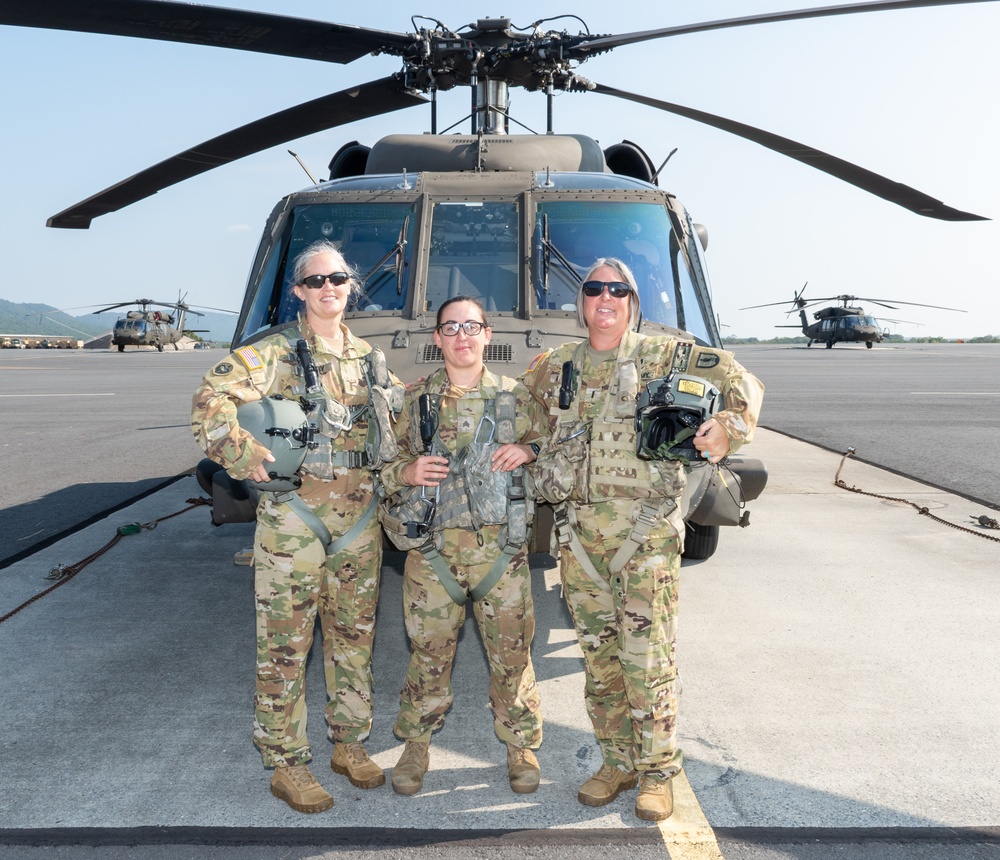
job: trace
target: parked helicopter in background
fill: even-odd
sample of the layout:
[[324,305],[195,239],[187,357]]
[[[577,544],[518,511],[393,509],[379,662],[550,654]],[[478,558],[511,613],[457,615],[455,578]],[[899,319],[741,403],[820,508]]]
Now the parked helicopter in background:
[[[888,335],[888,330],[880,327],[879,319],[865,312],[862,307],[849,304],[858,301],[866,301],[891,309],[896,309],[890,303],[962,312],[965,310],[890,299],[878,299],[844,295],[806,300],[803,296],[807,283],[795,294],[787,314],[799,311],[801,326],[791,325],[775,326],[779,328],[801,328],[802,334],[808,338],[807,347],[811,347],[813,343],[824,343],[829,350],[836,342],[863,343],[868,349]],[[805,309],[819,303],[837,301],[840,305],[821,308],[813,313],[814,324],[809,322]],[[776,302],[739,309],[744,310],[783,305],[788,302]],[[906,321],[882,318],[884,322],[901,323]]]
[[[391,367],[407,382],[441,367],[443,355],[431,338],[438,306],[452,295],[478,296],[491,315],[493,334],[484,359],[495,370],[514,377],[545,348],[586,336],[576,319],[575,304],[582,275],[597,257],[621,257],[637,275],[642,311],[639,330],[722,346],[704,259],[708,235],[675,196],[658,187],[660,171],[642,148],[628,139],[605,147],[584,134],[554,134],[554,95],[594,93],[641,104],[717,128],[813,167],[921,216],[951,221],[984,220],[916,190],[799,142],[717,115],[589,81],[575,71],[587,59],[634,43],[751,25],[987,0],[890,0],[757,15],[614,35],[592,34],[579,17],[585,33],[545,28],[552,18],[540,18],[521,30],[507,18],[484,18],[454,30],[434,18],[412,17],[417,32],[399,33],[266,13],[161,0],[0,0],[0,24],[147,38],[344,64],[378,53],[400,58],[402,71],[306,102],[232,130],[155,165],[49,218],[49,226],[75,228],[213,168],[313,133],[420,105],[429,106],[429,135],[389,135],[370,147],[354,141],[342,145],[330,163],[329,178],[279,200],[266,224],[251,270],[232,345],[239,348],[294,323],[300,306],[291,289],[291,268],[298,253],[317,239],[330,239],[360,272],[360,294],[345,315],[353,333],[382,348]],[[691,468],[684,510],[688,527],[685,556],[705,559],[715,551],[719,524],[747,524],[743,503],[759,494],[767,478],[762,462],[734,456],[729,466],[742,480],[742,497],[707,469]],[[509,88],[545,93],[548,106],[546,133],[510,135]],[[471,113],[438,133],[438,94],[463,86],[471,92]],[[468,119],[468,133],[447,133]]]
[[[176,303],[170,304],[147,299],[138,299],[128,302],[117,303],[93,312],[98,314],[124,307],[134,306],[138,309],[128,311],[115,323],[112,333],[112,343],[119,352],[124,352],[126,346],[153,346],[162,353],[166,344],[173,344],[175,350],[179,350],[178,343],[187,331],[197,332],[205,330],[185,329],[186,315],[205,316],[183,301],[180,295]],[[171,308],[174,313],[152,310],[153,306]],[[234,311],[208,307],[204,309],[236,314]]]

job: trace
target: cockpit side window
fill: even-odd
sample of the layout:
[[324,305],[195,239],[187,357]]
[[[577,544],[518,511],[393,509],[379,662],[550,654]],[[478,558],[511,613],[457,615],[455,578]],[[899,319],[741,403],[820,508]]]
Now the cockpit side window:
[[415,203],[315,203],[296,206],[287,219],[264,264],[264,273],[243,331],[248,334],[295,320],[302,305],[292,291],[292,266],[297,255],[312,243],[321,239],[332,241],[360,275],[360,290],[348,308],[348,317],[353,311],[368,314],[383,312],[398,313],[405,308],[408,296],[411,251],[415,226]]
[[536,212],[533,273],[535,298],[539,310],[574,311],[581,276],[600,257],[618,257],[632,269],[639,287],[643,319],[678,328],[679,277],[676,267],[672,265],[671,222],[662,204],[619,201],[539,201]]

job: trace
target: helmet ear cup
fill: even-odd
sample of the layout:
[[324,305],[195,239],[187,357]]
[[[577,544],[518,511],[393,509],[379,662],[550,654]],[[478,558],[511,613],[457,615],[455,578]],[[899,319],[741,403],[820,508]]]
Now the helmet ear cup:
[[641,435],[639,441],[640,448],[650,459],[663,459],[681,456],[690,459],[695,459],[699,456],[693,442],[695,432],[702,422],[701,414],[682,408],[671,406],[661,406],[648,409],[641,419]]
[[275,461],[265,464],[272,479],[268,482],[247,481],[250,485],[262,491],[275,492],[297,491],[303,480],[296,474],[306,458],[310,427],[306,414],[298,402],[276,395],[261,400],[241,405],[237,409],[237,418],[241,427],[252,435],[257,442],[269,450]]

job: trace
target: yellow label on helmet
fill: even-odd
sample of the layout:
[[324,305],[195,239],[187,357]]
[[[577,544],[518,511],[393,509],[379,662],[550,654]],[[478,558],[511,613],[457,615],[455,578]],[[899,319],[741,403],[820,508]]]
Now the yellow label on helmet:
[[706,384],[690,379],[682,378],[678,380],[677,389],[680,392],[693,395],[697,397],[701,397],[705,395]]

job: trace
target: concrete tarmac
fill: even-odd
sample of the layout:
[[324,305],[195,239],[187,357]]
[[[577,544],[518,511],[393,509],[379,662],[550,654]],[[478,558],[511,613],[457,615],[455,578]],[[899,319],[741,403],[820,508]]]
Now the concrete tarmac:
[[[560,844],[635,844],[634,856],[720,856],[683,852],[711,850],[716,828],[731,836],[769,829],[949,833],[1000,845],[1000,754],[992,733],[1000,721],[1000,662],[995,641],[1000,612],[1000,532],[952,528],[901,502],[846,491],[832,484],[842,459],[835,454],[763,429],[751,449],[770,467],[769,488],[751,507],[751,527],[724,530],[718,552],[709,562],[685,563],[682,575],[679,658],[683,687],[679,727],[686,763],[676,816],[659,828],[633,816],[634,791],[601,810],[580,806],[575,791],[600,763],[582,701],[582,664],[549,555],[532,557],[538,627],[533,652],[546,715],[542,786],[535,795],[515,795],[507,788],[503,749],[491,731],[484,655],[472,622],[464,630],[455,671],[456,703],[432,745],[432,767],[421,793],[408,799],[383,788],[362,792],[328,769],[330,746],[324,737],[321,659],[314,653],[308,677],[315,773],[337,799],[332,811],[303,816],[274,799],[250,737],[253,636],[252,568],[233,565],[233,556],[251,541],[251,526],[213,527],[203,506],[163,520],[203,494],[189,476],[7,568],[0,574],[0,615],[52,585],[45,577],[53,568],[75,564],[104,548],[120,524],[162,522],[120,540],[68,581],[0,624],[7,694],[1,750],[0,843],[8,846],[129,844],[158,851],[171,840],[193,845],[301,843],[312,831],[318,844],[371,840],[389,845],[543,832]],[[392,768],[402,747],[390,732],[409,653],[401,618],[400,555],[392,554],[383,570],[375,659],[375,725],[367,747],[381,767]],[[905,500],[952,524],[967,522],[968,500],[850,459],[841,477],[871,493]]]

